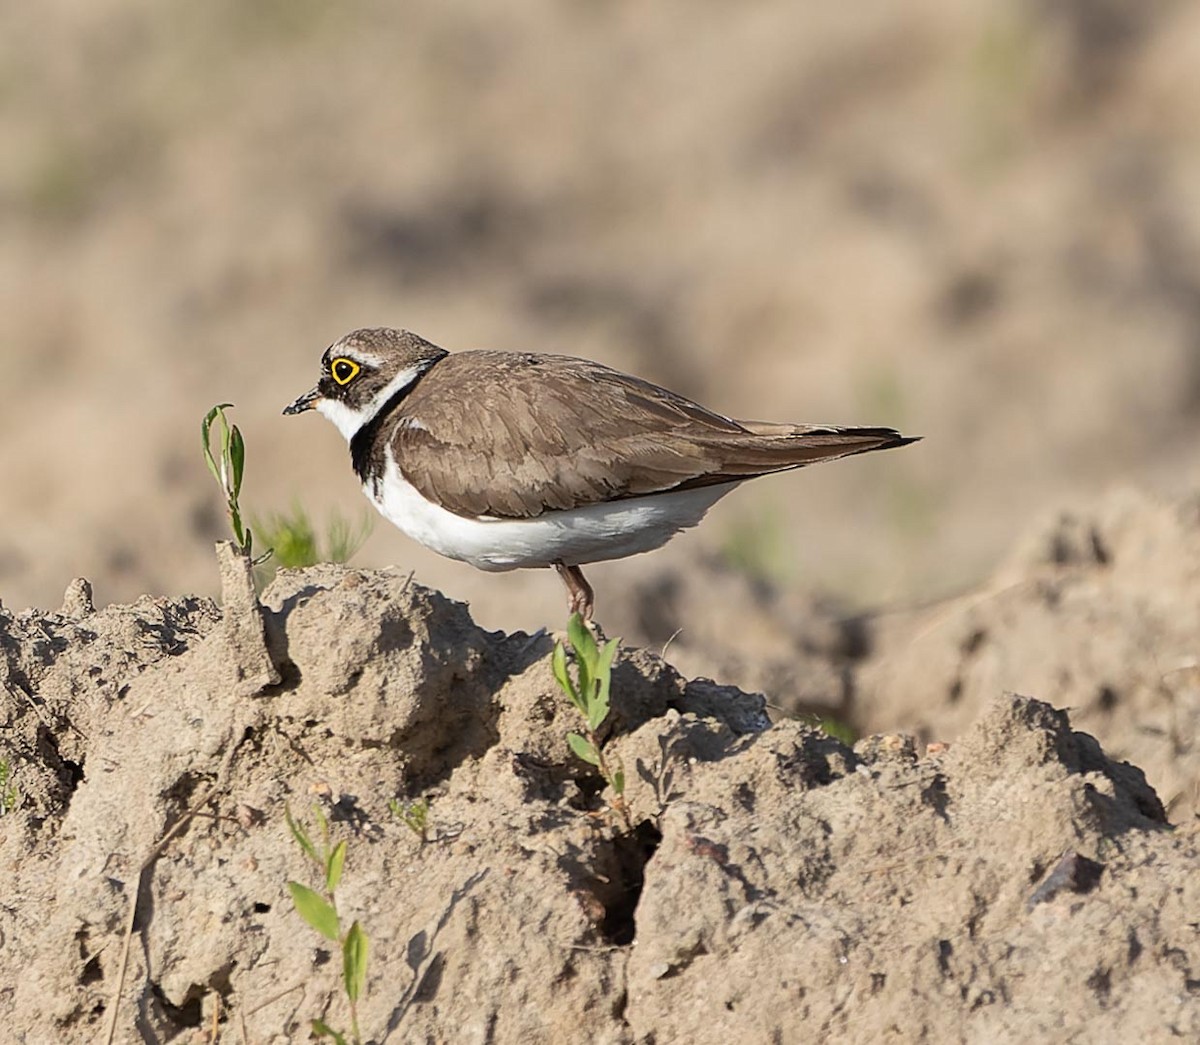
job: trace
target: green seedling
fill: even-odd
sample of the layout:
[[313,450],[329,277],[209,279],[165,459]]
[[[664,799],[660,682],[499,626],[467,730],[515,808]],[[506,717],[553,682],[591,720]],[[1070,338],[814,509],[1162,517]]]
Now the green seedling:
[[351,1032],[349,1036],[332,1028],[321,1019],[314,1019],[310,1025],[317,1038],[330,1038],[338,1045],[361,1045],[357,1008],[357,1004],[365,989],[368,958],[368,938],[357,919],[345,931],[337,909],[336,892],[344,871],[348,844],[344,839],[331,846],[328,819],[319,807],[313,807],[320,833],[319,847],[285,806],[285,819],[294,839],[304,854],[317,868],[320,878],[319,889],[314,889],[296,881],[288,881],[288,888],[297,912],[311,928],[330,941],[338,944],[342,956],[343,986],[350,1012]]
[[255,519],[255,529],[272,548],[274,564],[283,568],[307,567],[322,562],[344,563],[355,554],[371,532],[371,519],[364,515],[355,524],[335,512],[330,518],[322,538],[308,512],[296,502],[288,512],[275,513],[262,519]]
[[428,799],[423,798],[411,803],[403,803],[398,799],[394,798],[389,800],[388,807],[392,814],[399,819],[424,843],[428,840],[430,804]]
[[[226,497],[226,505],[234,537],[240,551],[248,558],[252,557],[253,538],[250,529],[243,524],[239,501],[245,466],[245,441],[238,427],[230,424],[223,412],[233,404],[225,403],[213,407],[202,420],[202,448],[207,467]],[[218,422],[220,431],[219,464],[213,453],[211,438],[214,421]],[[263,555],[252,559],[252,565],[259,565],[272,555],[269,548]]]
[[584,724],[582,732],[570,732],[567,737],[568,746],[576,756],[597,768],[613,794],[612,807],[628,829],[632,829],[628,806],[624,799],[625,773],[620,761],[610,761],[597,738],[597,731],[609,715],[612,666],[620,639],[610,640],[600,647],[580,615],[576,612],[568,621],[567,636],[574,653],[575,679],[569,672],[564,644],[556,643],[552,663],[554,676],[567,697],[583,716]]
[[369,514],[361,514],[356,524],[337,513],[333,513],[327,525],[323,553],[327,562],[344,563],[357,553],[372,532],[373,520]]
[[849,747],[853,746],[859,738],[856,729],[848,722],[834,716],[814,716],[816,726],[829,736]]
[[0,816],[8,815],[16,809],[20,802],[20,793],[16,785],[13,781],[13,773],[11,764],[8,759],[0,759]]

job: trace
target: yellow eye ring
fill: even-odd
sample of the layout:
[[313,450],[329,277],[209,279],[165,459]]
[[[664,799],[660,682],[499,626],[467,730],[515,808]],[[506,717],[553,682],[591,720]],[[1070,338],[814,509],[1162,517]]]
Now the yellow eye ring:
[[330,365],[330,373],[336,383],[341,386],[345,386],[357,376],[361,368],[359,364],[348,358],[340,357],[333,360]]

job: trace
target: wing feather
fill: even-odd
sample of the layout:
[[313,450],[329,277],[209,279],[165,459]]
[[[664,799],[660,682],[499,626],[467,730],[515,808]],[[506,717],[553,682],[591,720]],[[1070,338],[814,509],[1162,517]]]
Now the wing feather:
[[735,421],[652,384],[592,362],[565,357],[486,352],[465,352],[449,355],[430,370],[403,403],[390,436],[393,453],[407,480],[422,494],[460,515],[524,518],[605,501],[742,480],[819,461],[911,442],[889,428],[848,428]]

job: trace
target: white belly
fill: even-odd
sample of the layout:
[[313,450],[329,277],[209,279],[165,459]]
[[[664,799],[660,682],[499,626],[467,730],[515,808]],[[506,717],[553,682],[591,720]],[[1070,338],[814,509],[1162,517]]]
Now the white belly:
[[621,558],[658,548],[683,529],[696,525],[715,502],[740,484],[734,483],[592,505],[577,509],[549,512],[531,519],[469,519],[453,513],[423,498],[390,459],[378,499],[367,484],[363,490],[383,515],[409,537],[444,556],[467,562],[486,571],[503,571],[518,568],[550,566],[556,562],[574,565]]

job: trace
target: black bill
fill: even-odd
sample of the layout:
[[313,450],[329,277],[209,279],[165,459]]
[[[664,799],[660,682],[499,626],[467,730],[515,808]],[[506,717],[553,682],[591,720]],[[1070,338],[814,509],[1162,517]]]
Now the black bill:
[[314,388],[300,396],[283,410],[283,415],[292,415],[304,412],[313,408],[315,402],[322,397],[318,387]]

